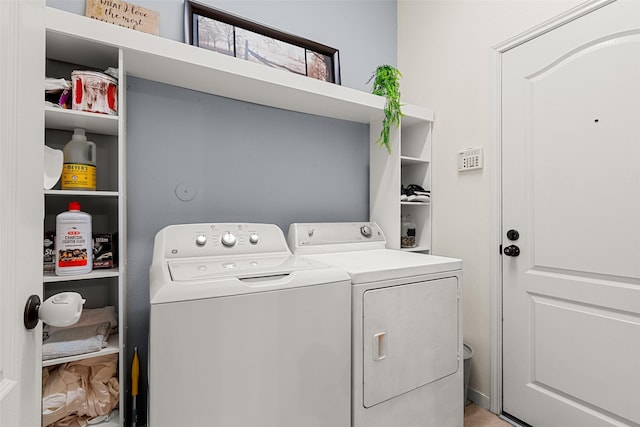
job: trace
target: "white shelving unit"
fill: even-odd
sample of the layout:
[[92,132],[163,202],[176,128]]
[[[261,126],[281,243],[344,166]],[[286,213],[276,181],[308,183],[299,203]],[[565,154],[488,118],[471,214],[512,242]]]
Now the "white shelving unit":
[[[118,333],[109,335],[108,346],[101,351],[43,361],[43,367],[53,367],[64,363],[117,353],[120,390],[119,410],[114,411],[110,420],[99,425],[104,426],[123,426],[124,407],[126,392],[124,343],[126,280],[125,267],[126,263],[125,178],[124,156],[125,152],[125,76],[122,70],[122,54],[119,48],[105,45],[98,40],[82,40],[84,50],[62,54],[69,47],[58,44],[64,41],[51,36],[51,31],[47,29],[46,67],[45,76],[70,79],[72,70],[103,70],[110,67],[119,68],[118,116],[93,113],[48,107],[44,107],[45,145],[61,150],[70,139],[75,128],[83,128],[86,132],[88,139],[96,143],[97,155],[97,191],[77,191],[61,190],[59,181],[54,189],[44,191],[45,210],[44,231],[55,231],[55,219],[57,214],[66,210],[70,201],[79,201],[82,210],[92,215],[93,233],[117,233],[119,254],[117,268],[96,269],[86,275],[58,276],[50,272],[43,273],[43,293],[45,298],[61,291],[77,291],[86,299],[85,308],[97,308],[114,305],[118,313],[119,327]],[[97,56],[89,52],[100,52]]]
[[118,131],[119,117],[72,110],[67,110],[51,107],[45,107],[45,121],[49,129],[67,130],[71,131],[75,128],[91,129],[93,132],[105,135],[118,136]]
[[103,269],[95,270],[87,274],[78,275],[70,276],[58,276],[51,272],[45,272],[43,278],[43,283],[65,282],[90,280],[93,279],[105,278],[118,277],[120,274],[119,268],[113,268],[109,269]]
[[110,354],[116,354],[120,352],[119,338],[119,334],[115,335],[111,335],[108,340],[108,346],[100,351],[95,353],[70,356],[56,359],[46,360],[43,361],[43,367],[54,366],[59,364],[64,363],[86,359],[90,357],[95,357],[102,356]]
[[[293,111],[370,124],[371,149],[370,212],[371,219],[378,222],[386,233],[390,247],[399,248],[400,219],[402,212],[410,213],[417,225],[418,247],[411,250],[429,252],[431,245],[431,210],[429,204],[399,204],[400,184],[418,184],[429,190],[431,186],[431,137],[432,111],[413,105],[403,105],[402,127],[392,133],[394,151],[390,154],[373,143],[378,139],[385,100],[381,97],[357,90],[266,67],[223,55],[217,55],[204,49],[97,21],[48,7],[46,13],[47,41],[60,57],[66,57],[71,61],[79,55],[99,60],[111,47],[117,47],[122,52],[125,74],[225,97]],[[101,46],[97,48],[87,41],[100,41]]]
[[[416,225],[416,248],[402,248],[403,250],[427,253],[431,252],[431,202],[400,202],[401,185],[418,184],[426,190],[431,190],[431,147],[433,112],[411,105],[403,105],[402,110],[404,115],[398,129],[391,128],[392,151],[390,155],[385,149],[372,144],[370,154],[371,165],[370,170],[370,217],[380,225],[385,233],[388,247],[401,250],[401,218],[403,214],[410,214]],[[376,142],[380,132],[380,124],[370,126],[370,138]]]
[[[50,190],[45,190],[44,193],[46,195],[53,195],[81,197],[85,196],[94,197],[101,197],[99,196],[108,197],[118,197],[120,192],[114,191],[91,191],[69,190],[58,190],[52,189]],[[87,129],[86,127],[82,129]]]
[[[112,303],[117,305],[120,318],[120,335],[103,352],[118,353],[121,390],[119,417],[106,425],[124,425],[123,410],[127,388],[124,375],[127,370],[124,348],[126,277],[125,141],[126,129],[125,117],[126,76],[133,76],[215,95],[287,110],[369,124],[371,131],[371,219],[379,223],[387,235],[390,247],[399,248],[401,211],[411,212],[418,226],[419,250],[429,251],[431,236],[430,205],[400,204],[400,183],[415,183],[430,189],[430,134],[433,115],[430,111],[412,105],[404,105],[402,127],[393,134],[394,150],[390,155],[374,143],[378,138],[385,100],[381,97],[357,90],[266,67],[174,41],[46,7],[45,12],[47,71],[61,69],[68,73],[77,66],[100,70],[116,66],[119,70],[119,117],[45,108],[46,144],[62,149],[75,127],[85,128],[89,136],[98,146],[98,192],[72,192],[56,189],[45,191],[45,230],[55,229],[55,215],[63,211],[71,199],[80,201],[83,210],[93,215],[93,225],[96,232],[119,231],[119,268],[112,270],[95,271],[87,275],[61,278],[48,274],[44,275],[45,295],[63,290],[79,290],[87,299],[89,307]],[[61,359],[47,364],[63,363]]]
[[105,68],[111,65],[103,59],[115,48],[122,51],[125,74],[202,92],[287,110],[363,123],[381,120],[384,99],[365,92],[283,71],[231,57],[214,53],[205,49],[91,19],[78,15],[47,7],[45,17],[47,29],[47,49],[58,58],[73,63],[81,58],[88,63],[95,63]]

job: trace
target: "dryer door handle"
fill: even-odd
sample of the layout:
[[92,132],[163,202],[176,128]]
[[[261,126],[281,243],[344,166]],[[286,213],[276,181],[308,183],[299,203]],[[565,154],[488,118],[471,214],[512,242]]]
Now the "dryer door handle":
[[380,332],[373,335],[373,349],[372,353],[374,361],[378,361],[382,360],[386,358],[387,350],[387,333],[385,330],[384,332]]

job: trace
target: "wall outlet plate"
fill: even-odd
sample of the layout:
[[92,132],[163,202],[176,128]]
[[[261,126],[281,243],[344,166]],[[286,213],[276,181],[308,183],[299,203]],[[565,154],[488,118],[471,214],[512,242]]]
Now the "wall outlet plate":
[[484,151],[482,147],[478,147],[476,148],[469,148],[458,152],[458,171],[465,171],[469,170],[482,169],[484,165],[483,156],[484,158],[483,151]]

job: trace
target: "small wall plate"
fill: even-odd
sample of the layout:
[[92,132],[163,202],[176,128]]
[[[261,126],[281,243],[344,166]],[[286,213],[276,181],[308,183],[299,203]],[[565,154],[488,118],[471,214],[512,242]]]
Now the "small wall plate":
[[484,164],[483,159],[483,149],[481,146],[476,148],[469,148],[458,152],[458,171],[465,171],[469,170],[482,169]]

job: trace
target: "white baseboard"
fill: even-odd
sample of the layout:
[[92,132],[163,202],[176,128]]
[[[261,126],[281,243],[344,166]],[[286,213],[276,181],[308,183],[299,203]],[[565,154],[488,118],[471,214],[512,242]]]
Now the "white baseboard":
[[490,411],[490,407],[491,399],[487,396],[469,387],[467,393],[467,398],[474,403],[479,406],[485,409]]
[[[489,397],[481,393],[476,390],[469,388],[467,392],[467,396],[468,400],[472,402],[486,410],[491,412],[490,406],[491,400]],[[501,414],[496,414],[499,418],[506,422],[515,427],[524,427],[513,420],[505,417]]]

